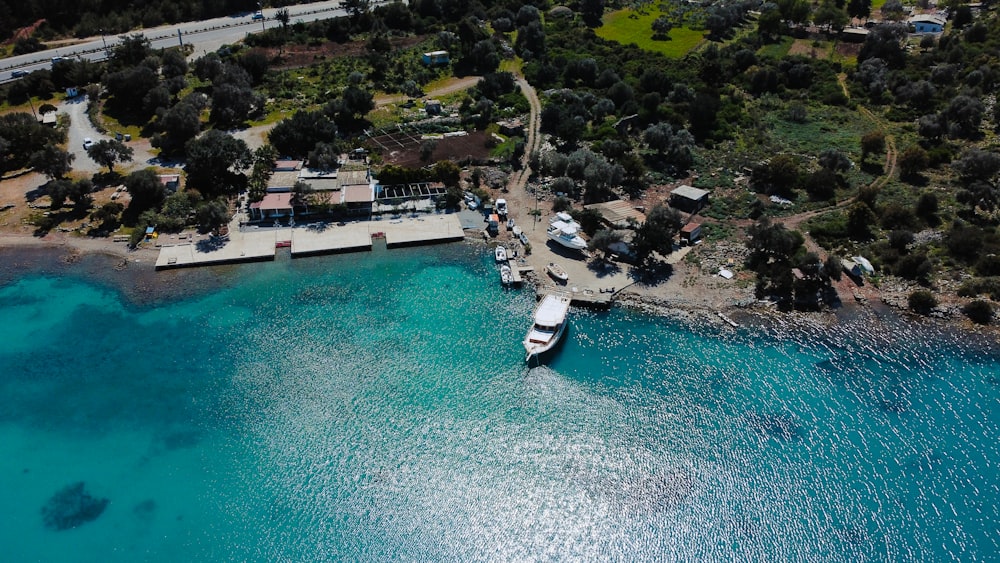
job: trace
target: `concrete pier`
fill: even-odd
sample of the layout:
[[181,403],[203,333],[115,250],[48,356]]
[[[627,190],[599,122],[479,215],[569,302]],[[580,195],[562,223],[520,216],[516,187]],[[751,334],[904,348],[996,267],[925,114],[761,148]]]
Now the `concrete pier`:
[[441,215],[422,215],[417,217],[378,221],[359,221],[342,225],[332,224],[318,224],[289,227],[238,230],[233,228],[227,237],[212,237],[191,243],[162,246],[156,264],[156,270],[233,263],[274,260],[277,247],[290,247],[292,257],[364,251],[372,250],[372,237],[385,238],[387,249],[464,240],[464,234],[458,217],[453,214]]

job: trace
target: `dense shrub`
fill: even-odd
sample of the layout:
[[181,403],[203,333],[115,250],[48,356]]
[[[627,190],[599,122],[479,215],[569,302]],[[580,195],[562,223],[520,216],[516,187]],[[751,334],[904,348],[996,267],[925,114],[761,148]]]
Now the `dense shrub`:
[[911,293],[908,298],[908,306],[911,311],[923,315],[927,315],[938,305],[938,301],[934,294],[927,290],[918,290]]
[[978,324],[987,325],[991,323],[994,313],[994,308],[992,304],[983,300],[975,300],[963,306],[963,312],[969,319]]

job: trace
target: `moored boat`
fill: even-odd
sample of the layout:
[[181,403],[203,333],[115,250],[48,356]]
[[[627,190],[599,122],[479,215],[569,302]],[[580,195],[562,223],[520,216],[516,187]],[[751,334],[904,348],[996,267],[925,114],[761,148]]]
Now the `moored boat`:
[[568,281],[568,275],[566,271],[559,265],[555,263],[551,262],[545,267],[548,274],[555,279],[564,283]]
[[498,245],[495,250],[495,258],[497,262],[502,263],[507,262],[508,258],[506,250],[506,247],[502,245]]
[[513,272],[510,266],[506,264],[502,264],[500,268],[501,281],[503,285],[507,286],[513,283]]
[[556,293],[551,293],[545,295],[538,304],[533,314],[533,324],[526,335],[523,343],[526,350],[526,361],[552,350],[559,341],[566,330],[568,312],[571,300],[569,296]]

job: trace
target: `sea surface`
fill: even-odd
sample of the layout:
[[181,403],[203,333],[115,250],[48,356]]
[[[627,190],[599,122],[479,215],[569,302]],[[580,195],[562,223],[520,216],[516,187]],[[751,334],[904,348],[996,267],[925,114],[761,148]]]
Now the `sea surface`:
[[[716,323],[690,323],[625,311],[595,312],[573,309],[567,338],[547,366],[526,367],[521,343],[534,303],[532,290],[503,291],[487,250],[470,244],[452,245],[133,276],[91,257],[75,264],[0,251],[0,500],[3,561],[542,561],[996,561],[1000,552],[1000,351],[989,339],[908,321],[876,310],[828,327],[813,323],[748,323],[736,329]],[[80,498],[52,507],[52,495],[82,481],[85,501],[109,501],[95,518],[64,530],[52,525],[52,510],[79,511]]]

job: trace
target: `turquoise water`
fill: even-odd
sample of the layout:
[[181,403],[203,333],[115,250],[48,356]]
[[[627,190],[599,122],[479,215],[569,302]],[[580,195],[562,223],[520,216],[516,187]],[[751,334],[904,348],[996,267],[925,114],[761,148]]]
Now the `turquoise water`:
[[[150,277],[134,283],[90,274],[102,268],[89,264],[8,271],[0,288],[0,449],[0,505],[6,510],[0,537],[8,561],[407,560],[965,561],[996,560],[1000,541],[998,498],[1000,357],[991,342],[873,314],[832,327],[700,327],[618,310],[603,314],[573,309],[571,330],[549,367],[525,368],[520,344],[534,303],[529,291],[503,292],[486,250],[460,245],[154,274],[152,280],[193,290],[185,299],[146,291]],[[76,481],[111,504],[96,520],[62,532],[45,528],[40,509],[60,489]]]

